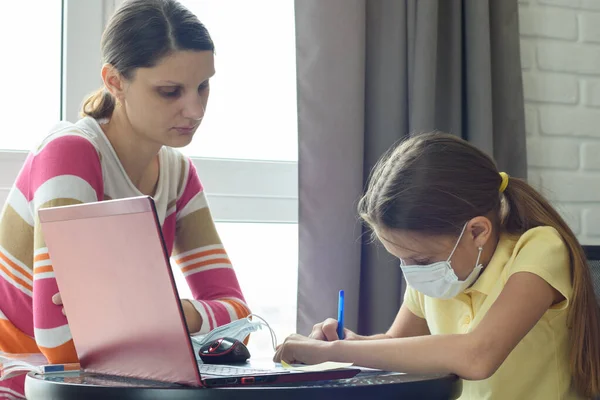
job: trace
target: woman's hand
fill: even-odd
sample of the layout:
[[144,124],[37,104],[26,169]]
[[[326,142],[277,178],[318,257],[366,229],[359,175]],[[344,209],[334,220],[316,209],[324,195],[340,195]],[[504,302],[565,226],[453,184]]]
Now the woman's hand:
[[202,318],[190,300],[182,299],[181,302],[185,318],[189,333],[193,334],[199,332],[201,328],[202,324]]
[[[329,318],[324,321],[320,323],[314,325],[313,329],[308,338],[324,341],[332,341],[339,340],[337,333],[338,321],[332,318]],[[359,335],[353,332],[348,329],[344,328],[344,340],[359,340],[363,338]]]
[[[60,293],[56,293],[52,298],[52,302],[56,305],[62,306],[63,305],[62,300]],[[61,310],[64,316],[65,315],[66,317],[66,314],[63,306],[61,309]]]
[[[202,318],[193,305],[189,300],[181,300],[183,310],[186,322],[189,332],[194,333],[200,331],[202,323]],[[56,305],[61,306],[63,305],[62,300],[60,293],[56,293],[52,298],[52,302]],[[66,316],[65,310],[63,306],[61,312]]]
[[332,361],[332,343],[325,341],[312,339],[298,334],[294,334],[285,339],[283,344],[279,346],[273,359],[276,362],[284,361],[290,364],[316,364],[328,361]]

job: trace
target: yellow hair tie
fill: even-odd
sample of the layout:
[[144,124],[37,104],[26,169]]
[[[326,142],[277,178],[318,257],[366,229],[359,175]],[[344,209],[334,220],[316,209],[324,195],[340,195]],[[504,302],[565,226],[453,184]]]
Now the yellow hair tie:
[[502,180],[499,190],[500,193],[503,193],[506,189],[508,185],[509,181],[509,176],[508,174],[504,172],[500,172],[499,175],[501,176]]

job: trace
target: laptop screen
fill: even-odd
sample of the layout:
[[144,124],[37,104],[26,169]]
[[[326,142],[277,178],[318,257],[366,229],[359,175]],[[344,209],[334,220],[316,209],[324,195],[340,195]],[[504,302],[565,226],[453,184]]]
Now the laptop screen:
[[45,209],[39,211],[41,225],[81,366],[85,371],[201,386],[201,380],[180,303],[153,202],[149,196]]

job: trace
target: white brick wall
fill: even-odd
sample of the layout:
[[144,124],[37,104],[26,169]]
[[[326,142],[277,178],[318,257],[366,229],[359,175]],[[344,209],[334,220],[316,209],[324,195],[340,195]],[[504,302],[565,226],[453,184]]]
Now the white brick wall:
[[526,125],[528,158],[530,181],[546,195],[565,217],[582,242],[586,244],[600,244],[600,0],[520,0],[519,10]]

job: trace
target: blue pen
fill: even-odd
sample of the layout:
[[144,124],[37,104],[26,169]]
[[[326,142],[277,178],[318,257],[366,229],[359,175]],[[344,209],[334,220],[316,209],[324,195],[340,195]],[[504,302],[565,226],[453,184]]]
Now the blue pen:
[[338,323],[337,330],[337,334],[340,340],[344,340],[344,290],[340,290],[339,292],[338,307],[338,318],[337,316]]

